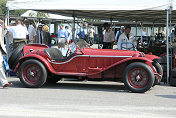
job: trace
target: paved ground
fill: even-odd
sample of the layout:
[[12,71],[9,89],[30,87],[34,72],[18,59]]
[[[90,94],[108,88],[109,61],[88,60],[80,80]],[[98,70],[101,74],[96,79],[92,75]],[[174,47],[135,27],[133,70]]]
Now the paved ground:
[[171,86],[163,85],[157,86],[153,88],[149,91],[143,94],[131,93],[126,90],[125,89],[122,83],[110,82],[100,82],[88,81],[90,82],[82,81],[84,82],[76,81],[61,81],[56,84],[47,84],[40,88],[24,88],[18,78],[8,78],[9,81],[13,82],[14,86],[4,89],[0,89],[0,118],[22,118],[26,117],[39,118],[48,118],[52,117],[61,118],[129,118],[152,118],[163,117],[176,118],[176,88]]

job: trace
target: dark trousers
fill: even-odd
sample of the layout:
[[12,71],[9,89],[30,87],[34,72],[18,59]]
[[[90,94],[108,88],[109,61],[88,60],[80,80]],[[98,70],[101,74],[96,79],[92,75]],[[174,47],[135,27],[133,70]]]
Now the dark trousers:
[[26,45],[27,44],[27,40],[25,39],[13,39],[13,50],[17,48],[18,46],[22,45]]
[[112,43],[110,42],[103,42],[103,49],[112,49]]
[[94,43],[93,39],[94,41],[94,39],[90,37],[89,40],[89,41],[91,47]]

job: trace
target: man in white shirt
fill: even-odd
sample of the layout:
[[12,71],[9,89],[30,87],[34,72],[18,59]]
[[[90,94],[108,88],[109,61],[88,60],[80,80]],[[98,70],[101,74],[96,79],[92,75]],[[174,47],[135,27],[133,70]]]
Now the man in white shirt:
[[19,19],[17,19],[16,22],[16,26],[12,26],[8,27],[7,26],[6,24],[5,27],[8,31],[12,32],[13,36],[13,49],[16,49],[18,46],[27,44],[26,35],[27,37],[28,33],[27,28],[22,25],[22,21]]
[[103,45],[103,49],[112,49],[113,47],[114,42],[115,38],[114,33],[110,28],[110,25],[108,23],[104,23],[104,27],[105,29],[104,34]]
[[92,46],[94,42],[94,37],[95,31],[93,27],[91,26],[89,30],[89,38],[90,46]]
[[136,45],[136,41],[133,35],[134,34],[129,33],[131,32],[131,26],[126,26],[125,28],[125,32],[120,35],[119,40],[117,44],[119,50],[135,50]]
[[31,25],[30,26],[30,22],[27,20],[25,21],[25,25],[27,28],[28,32],[27,39],[29,44],[34,43],[36,39],[36,32],[35,28]]

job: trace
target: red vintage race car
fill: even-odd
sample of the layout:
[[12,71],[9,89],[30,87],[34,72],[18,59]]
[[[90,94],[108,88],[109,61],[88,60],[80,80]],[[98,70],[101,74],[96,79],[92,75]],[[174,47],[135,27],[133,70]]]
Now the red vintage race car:
[[148,55],[138,51],[127,51],[121,50],[103,49],[99,49],[85,48],[81,49],[74,43],[70,43],[65,57],[60,50],[56,48],[49,48],[45,45],[39,44],[30,44],[25,46],[21,46],[16,49],[8,60],[10,68],[14,70],[14,72],[18,73],[21,82],[27,87],[40,87],[47,81],[51,81],[55,82],[59,80],[64,77],[64,78],[68,78],[73,77],[76,79],[89,79],[87,80],[98,78],[101,80],[107,80],[111,81],[117,79],[121,80],[125,84],[126,88],[133,92],[145,92],[158,83],[159,83],[162,77],[163,73],[162,69],[159,63],[156,61],[159,57],[152,55]]

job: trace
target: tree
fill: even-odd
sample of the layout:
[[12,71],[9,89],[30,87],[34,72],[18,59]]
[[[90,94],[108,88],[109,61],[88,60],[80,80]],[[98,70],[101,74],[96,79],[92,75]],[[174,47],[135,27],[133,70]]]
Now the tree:
[[6,0],[0,0],[0,14],[2,15],[7,13],[6,2]]
[[47,13],[40,12],[32,11],[34,12],[30,12],[29,15],[31,17],[44,18],[48,18],[49,16],[49,14]]
[[[6,15],[7,14],[7,10],[6,5],[7,0],[0,0],[0,14],[2,15]],[[20,16],[25,12],[27,11],[25,10],[11,10],[10,13],[10,15],[16,16]]]

